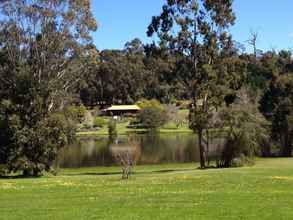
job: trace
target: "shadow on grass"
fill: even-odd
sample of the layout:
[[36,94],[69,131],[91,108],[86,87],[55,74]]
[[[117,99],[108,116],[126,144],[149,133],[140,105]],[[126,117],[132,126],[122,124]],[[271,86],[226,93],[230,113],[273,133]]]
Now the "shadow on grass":
[[15,179],[34,179],[42,177],[40,176],[32,176],[18,175],[15,175],[11,176],[0,176],[0,180],[4,180]]
[[[148,170],[134,171],[131,173],[135,175],[154,174],[165,174],[177,172],[184,172],[197,170],[198,168],[194,167],[196,168],[182,169],[166,169],[152,170]],[[63,175],[66,176],[106,176],[117,175],[121,175],[122,171],[118,170],[120,171],[99,172],[86,172],[66,173],[66,172],[58,174],[61,176]],[[42,177],[43,176],[32,176],[20,175],[14,174],[16,175],[0,176],[0,180],[19,179],[34,179]]]
[[68,176],[84,176],[82,175],[87,176],[104,176],[117,175],[122,173],[120,172],[117,171],[117,172],[92,172],[78,173],[74,173],[66,174],[66,173],[63,175]]
[[[168,169],[148,171],[143,171],[133,172],[133,175],[152,174],[169,173],[180,172],[193,171],[197,169],[195,168],[193,169]],[[92,172],[76,173],[66,174],[66,173],[63,175],[70,176],[90,176],[88,175],[97,176],[104,176],[117,175],[121,175],[121,172],[117,171],[118,172]]]

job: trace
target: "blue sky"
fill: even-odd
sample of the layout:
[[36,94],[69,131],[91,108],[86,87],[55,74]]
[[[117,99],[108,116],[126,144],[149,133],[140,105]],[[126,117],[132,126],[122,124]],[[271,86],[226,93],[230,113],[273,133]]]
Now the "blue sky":
[[[140,38],[144,42],[149,42],[153,39],[147,38],[146,33],[147,27],[151,20],[151,17],[160,13],[162,6],[166,0],[118,0],[114,1],[108,0],[92,0],[93,6],[93,12],[99,24],[97,32],[93,34],[95,44],[99,50],[106,49],[121,49],[126,42],[136,37]],[[283,49],[293,49],[293,17],[292,8],[293,4],[292,0],[234,0],[234,10],[237,17],[236,24],[231,29],[234,39],[244,44],[247,40],[251,29],[259,32],[258,48],[264,50],[274,49],[278,50]]]

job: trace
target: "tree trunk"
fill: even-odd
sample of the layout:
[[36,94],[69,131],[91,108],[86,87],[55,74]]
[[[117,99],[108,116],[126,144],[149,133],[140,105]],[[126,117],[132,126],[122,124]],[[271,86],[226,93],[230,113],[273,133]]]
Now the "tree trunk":
[[209,129],[206,129],[206,155],[207,165],[210,166],[209,149],[210,150],[209,148],[210,144],[210,138]]
[[200,168],[202,169],[206,168],[206,158],[204,146],[202,142],[203,135],[203,131],[201,130],[199,130],[198,135],[199,153],[200,151]]
[[285,132],[284,137],[284,139],[283,143],[284,141],[282,148],[282,153],[281,151],[282,157],[291,157],[292,155],[292,141],[291,141],[289,136],[288,133],[289,132]]
[[271,152],[271,146],[268,144],[264,144],[266,145],[262,147],[261,152],[262,157],[270,157],[272,155]]

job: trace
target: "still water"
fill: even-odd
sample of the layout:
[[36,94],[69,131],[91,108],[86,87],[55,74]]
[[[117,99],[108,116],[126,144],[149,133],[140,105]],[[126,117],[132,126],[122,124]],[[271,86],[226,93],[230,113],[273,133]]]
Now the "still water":
[[[147,134],[135,136],[135,145],[133,142],[133,137],[129,138],[129,136],[120,136],[115,144],[116,149],[123,149],[128,146],[135,148],[136,156],[136,164],[154,164],[177,163],[186,163],[199,161],[198,145],[196,135],[192,134],[159,134],[155,135]],[[74,168],[98,166],[111,166],[116,164],[113,155],[113,144],[109,144],[109,140],[107,136],[97,136],[95,137],[86,137],[80,138],[73,144],[62,149],[57,160],[59,167],[64,168]],[[217,151],[215,145],[211,145],[210,153]]]

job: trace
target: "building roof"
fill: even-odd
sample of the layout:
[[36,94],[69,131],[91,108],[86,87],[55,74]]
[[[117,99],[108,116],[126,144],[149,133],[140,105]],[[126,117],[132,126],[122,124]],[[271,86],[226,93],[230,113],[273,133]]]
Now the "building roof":
[[139,106],[135,105],[112,105],[112,106],[106,109],[106,111],[120,111],[124,110],[122,111],[129,110],[135,110],[137,111],[142,109]]

